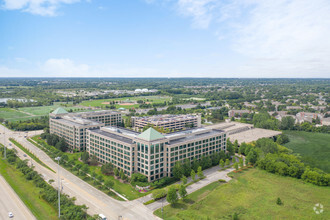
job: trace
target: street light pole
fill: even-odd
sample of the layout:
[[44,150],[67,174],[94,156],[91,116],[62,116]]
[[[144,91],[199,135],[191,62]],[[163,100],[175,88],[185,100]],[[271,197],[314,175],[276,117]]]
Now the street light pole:
[[61,157],[57,157],[54,159],[58,161],[58,217],[60,220],[60,173],[59,175],[60,171],[60,167],[59,165]]
[[162,215],[162,219],[164,219],[163,216],[163,203],[164,197],[162,200],[162,206],[161,211]]
[[3,126],[4,130],[4,159],[6,159],[6,140],[5,135],[6,129],[5,131],[5,126]]

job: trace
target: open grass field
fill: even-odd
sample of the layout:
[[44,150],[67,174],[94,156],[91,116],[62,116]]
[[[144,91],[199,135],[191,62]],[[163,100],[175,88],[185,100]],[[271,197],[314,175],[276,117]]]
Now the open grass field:
[[[28,107],[20,108],[17,110],[24,112],[29,113],[33,115],[40,116],[48,115],[51,112],[58,108],[60,106],[42,106],[38,107]],[[80,108],[74,107],[62,107],[68,111],[70,109],[75,110]]]
[[[0,108],[0,118],[2,118],[8,121],[18,121],[22,120],[22,121],[42,116],[46,116],[47,115],[52,111],[53,111],[60,106],[40,106],[38,107],[25,107],[16,109],[10,108]],[[67,110],[71,109],[75,111],[79,109],[81,109],[77,107],[62,107]]]
[[14,109],[8,108],[0,108],[0,118],[2,118],[8,120],[19,120],[24,118],[28,118],[31,117],[31,116],[25,113],[20,112]]
[[301,157],[303,162],[308,165],[319,168],[329,173],[330,171],[330,134],[314,133],[310,132],[298,131],[283,131],[289,137],[290,141],[289,143],[285,144],[285,148],[286,147],[290,149],[295,153],[299,153]]
[[[250,169],[241,173],[233,174],[234,178],[228,184],[213,183],[187,196],[186,202],[181,201],[173,207],[169,206],[164,207],[164,219],[222,219],[232,219],[235,212],[238,214],[238,219],[311,219],[330,219],[330,209],[325,207],[330,207],[330,188],[317,186],[305,183],[297,179],[275,175],[259,169]],[[321,203],[324,207],[323,213],[318,215],[314,212],[313,208],[317,203]],[[284,205],[277,205],[276,201],[279,196]],[[161,217],[161,211],[156,209],[155,214]]]
[[33,182],[26,180],[22,173],[21,173],[11,166],[6,162],[5,163],[1,158],[0,163],[0,171],[1,175],[2,175],[24,203],[31,211],[36,218],[42,220],[46,219],[53,220],[57,219],[57,212],[51,205],[41,198],[39,196],[40,189],[35,186]]
[[161,103],[165,101],[170,101],[171,99],[171,97],[163,96],[139,96],[135,97],[126,97],[122,98],[106,99],[94,100],[88,101],[84,101],[81,103],[80,104],[84,106],[91,107],[101,107],[106,105],[110,105],[107,103],[114,101],[125,101],[132,102],[132,104],[131,105],[121,104],[120,103],[115,105],[117,109],[118,108],[135,108],[139,107],[139,104],[136,104],[135,101],[140,100],[142,100],[146,102],[155,103]]

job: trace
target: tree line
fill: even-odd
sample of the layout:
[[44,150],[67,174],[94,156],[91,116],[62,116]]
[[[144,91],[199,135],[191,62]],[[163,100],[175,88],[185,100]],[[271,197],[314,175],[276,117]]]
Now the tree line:
[[[41,175],[32,168],[27,165],[27,160],[21,160],[16,154],[14,150],[7,149],[7,160],[10,165],[14,167],[21,172],[27,181],[32,181],[39,189],[40,187],[40,192],[39,196],[47,202],[56,209],[58,209],[58,193],[56,189],[55,189],[41,177]],[[76,205],[74,202],[76,198],[71,198],[67,195],[61,192],[61,219],[76,220],[81,219],[85,219],[92,220],[97,218],[89,216],[86,212],[88,208],[84,205]],[[3,154],[3,151],[0,152]]]

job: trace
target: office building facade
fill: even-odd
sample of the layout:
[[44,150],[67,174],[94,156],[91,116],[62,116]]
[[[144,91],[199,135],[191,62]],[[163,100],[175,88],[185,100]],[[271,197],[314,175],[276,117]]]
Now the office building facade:
[[222,130],[202,128],[197,128],[185,131],[174,132],[167,134],[162,134],[151,128],[141,133],[115,127],[102,127],[98,129],[91,129],[86,131],[87,137],[87,141],[86,148],[90,155],[95,155],[100,163],[111,163],[116,167],[123,170],[126,175],[130,176],[136,172],[143,174],[148,178],[148,181],[154,181],[166,176],[171,177],[174,165],[179,161],[183,162],[186,158],[192,162],[194,158],[199,159],[203,156],[207,156],[218,152],[226,150],[226,133]]
[[173,131],[182,130],[187,128],[200,127],[201,127],[201,116],[199,115],[172,115],[169,114],[165,115],[148,116],[144,117],[131,117],[132,127],[137,130],[142,129],[146,126],[149,125],[156,127],[163,128],[164,130]]
[[94,129],[102,127],[108,125],[116,126],[121,125],[122,121],[121,115],[119,112],[111,111],[90,112],[74,113],[69,113],[62,108],[57,108],[54,112],[50,113],[49,125],[51,134],[55,134],[60,137],[64,138],[69,146],[72,150],[81,151],[86,150],[86,129]]

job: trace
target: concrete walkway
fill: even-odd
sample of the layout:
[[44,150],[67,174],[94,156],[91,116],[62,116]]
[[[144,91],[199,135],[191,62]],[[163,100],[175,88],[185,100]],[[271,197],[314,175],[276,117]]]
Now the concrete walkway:
[[[188,194],[189,194],[206,186],[213,182],[217,181],[220,179],[226,180],[228,182],[231,178],[227,176],[228,173],[233,171],[234,169],[235,168],[231,168],[221,171],[217,171],[219,170],[219,166],[215,166],[215,167],[210,168],[203,171],[205,178],[191,185],[186,188]],[[162,207],[162,205],[165,206],[169,204],[165,199],[162,199],[148,205],[147,206],[149,209],[153,211]],[[152,199],[151,194],[150,194],[146,196],[138,199],[139,202],[143,203],[148,201]],[[188,183],[192,181],[190,177],[188,179]],[[179,184],[182,182],[178,182]]]

